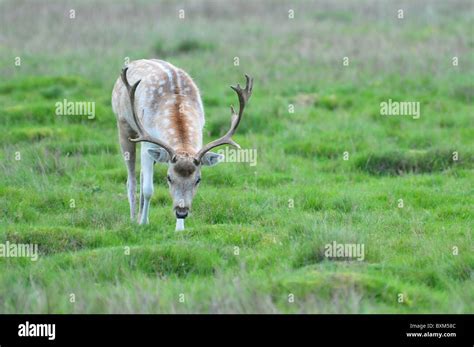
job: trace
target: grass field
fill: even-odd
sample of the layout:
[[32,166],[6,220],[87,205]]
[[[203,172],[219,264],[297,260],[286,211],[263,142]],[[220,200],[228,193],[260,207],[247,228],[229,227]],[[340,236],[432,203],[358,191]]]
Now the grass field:
[[[0,157],[0,243],[38,243],[40,259],[0,257],[0,313],[456,313],[474,313],[473,207],[474,203],[474,46],[472,1],[303,1],[292,4],[285,1],[173,2],[139,1],[134,5],[119,1],[82,2],[52,1],[0,1],[0,129],[2,133]],[[229,105],[237,102],[229,84],[242,83],[244,72],[255,78],[254,93],[235,139],[245,148],[258,150],[257,166],[229,162],[203,169],[203,180],[184,232],[174,232],[175,221],[166,184],[165,165],[155,165],[155,192],[151,202],[150,224],[144,227],[130,222],[126,188],[126,170],[119,149],[116,125],[110,102],[112,87],[127,57],[131,60],[143,58],[162,58],[188,71],[201,89],[207,120],[205,140],[215,139],[226,131],[230,120]],[[324,256],[325,245],[334,242],[364,244],[365,260],[337,260]],[[420,102],[421,117],[380,115],[380,103],[387,100]],[[95,117],[55,115],[55,104],[64,100],[95,102]],[[404,19],[397,18],[398,9],[404,9]],[[185,19],[179,19],[179,9],[185,9]]]

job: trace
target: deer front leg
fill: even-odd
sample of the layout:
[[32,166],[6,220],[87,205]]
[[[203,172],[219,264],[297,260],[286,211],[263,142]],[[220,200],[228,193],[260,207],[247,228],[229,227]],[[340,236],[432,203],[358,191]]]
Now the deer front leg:
[[141,173],[140,177],[141,181],[140,198],[141,209],[140,218],[139,224],[149,224],[149,211],[150,201],[153,194],[154,189],[153,184],[153,168],[154,160],[150,156],[147,151],[149,147],[145,144],[142,144],[141,149]]
[[140,216],[142,215],[144,199],[143,198],[143,191],[142,189],[143,175],[141,171],[140,176],[140,184],[139,201],[139,210],[138,221],[140,220]]

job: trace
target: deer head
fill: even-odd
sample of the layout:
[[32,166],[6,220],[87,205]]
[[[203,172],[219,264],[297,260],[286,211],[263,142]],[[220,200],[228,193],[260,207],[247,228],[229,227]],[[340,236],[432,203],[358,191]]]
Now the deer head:
[[149,148],[148,152],[155,162],[168,164],[167,178],[170,194],[173,200],[173,209],[177,218],[186,218],[191,208],[192,202],[200,182],[201,182],[201,166],[213,166],[219,163],[223,156],[209,151],[216,147],[226,144],[241,148],[232,138],[241,120],[244,109],[251,95],[253,86],[253,79],[246,75],[246,85],[244,89],[239,85],[230,87],[237,93],[239,101],[239,111],[237,114],[231,105],[231,125],[229,130],[224,136],[205,145],[196,153],[186,152],[182,151],[176,152],[171,146],[157,138],[151,136],[145,129],[136,114],[135,105],[135,92],[141,80],[136,82],[132,87],[129,83],[126,76],[127,68],[123,68],[121,77],[130,97],[133,119],[137,129],[138,137],[129,140],[133,142],[146,142],[154,144],[159,147]]

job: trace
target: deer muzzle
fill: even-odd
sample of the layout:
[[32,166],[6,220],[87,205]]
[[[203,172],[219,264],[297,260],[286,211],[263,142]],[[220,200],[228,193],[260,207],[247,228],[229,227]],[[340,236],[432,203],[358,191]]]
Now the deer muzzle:
[[188,216],[189,210],[189,208],[187,207],[176,207],[175,210],[176,217],[180,219],[184,219]]

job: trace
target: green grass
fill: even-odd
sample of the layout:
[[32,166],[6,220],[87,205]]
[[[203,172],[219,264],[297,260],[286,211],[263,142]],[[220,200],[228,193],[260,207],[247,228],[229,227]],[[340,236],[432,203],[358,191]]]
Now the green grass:
[[[41,254],[37,263],[23,258],[0,258],[0,313],[173,313],[177,312],[254,313],[474,313],[473,209],[474,201],[473,40],[465,35],[472,20],[472,9],[463,0],[448,4],[436,3],[430,9],[407,5],[409,15],[403,25],[390,18],[393,8],[368,2],[350,10],[341,3],[326,2],[324,9],[310,2],[301,2],[296,9],[297,20],[286,23],[287,4],[245,3],[239,16],[235,7],[196,5],[187,12],[187,22],[179,22],[173,7],[145,2],[129,20],[135,31],[123,29],[124,4],[106,3],[80,5],[76,22],[61,22],[63,31],[41,25],[29,51],[22,52],[19,38],[26,34],[20,26],[1,34],[0,125],[2,136],[0,155],[0,242],[37,243]],[[165,166],[155,165],[155,192],[151,202],[150,224],[142,227],[130,222],[125,186],[126,170],[119,150],[115,120],[110,105],[110,93],[125,58],[163,57],[190,72],[201,89],[206,113],[205,140],[221,135],[229,124],[229,105],[237,102],[228,85],[242,81],[244,71],[255,77],[254,94],[235,138],[245,148],[257,148],[259,160],[254,168],[244,163],[225,163],[203,170],[203,179],[184,232],[176,232],[165,180]],[[379,104],[387,99],[421,102],[421,118],[380,116]],[[323,255],[326,243],[364,243],[365,260],[332,260]],[[55,103],[63,100],[96,102],[96,117],[55,115]],[[11,2],[0,3],[0,12],[35,17],[35,5],[18,9]],[[87,19],[109,11],[108,27],[85,25]],[[148,30],[154,24],[153,11],[159,9],[165,30]],[[51,18],[67,13],[58,3],[48,3]],[[460,55],[462,64],[455,68],[450,65],[452,52]],[[21,68],[11,64],[18,53],[24,58]],[[99,32],[105,35],[104,43],[88,39]],[[351,66],[342,68],[342,56],[351,56]],[[241,66],[232,66],[235,55],[240,56]],[[295,113],[288,113],[289,103],[295,106]],[[103,59],[90,58],[99,51]],[[277,17],[281,25],[271,25]]]

